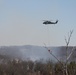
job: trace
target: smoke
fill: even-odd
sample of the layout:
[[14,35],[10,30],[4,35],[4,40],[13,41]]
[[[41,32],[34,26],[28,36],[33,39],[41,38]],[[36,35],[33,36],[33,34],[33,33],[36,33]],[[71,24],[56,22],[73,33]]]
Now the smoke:
[[[47,49],[41,46],[34,46],[30,45],[27,45],[23,46],[11,46],[7,47],[7,46],[5,47],[1,47],[0,50],[0,54],[2,54],[8,56],[12,58],[19,58],[23,60],[33,60],[34,61],[42,59],[45,60],[45,61],[50,59],[51,60],[57,61],[48,51]],[[49,48],[54,55],[59,58],[63,55],[61,55],[59,54],[60,50],[60,47],[49,47]]]

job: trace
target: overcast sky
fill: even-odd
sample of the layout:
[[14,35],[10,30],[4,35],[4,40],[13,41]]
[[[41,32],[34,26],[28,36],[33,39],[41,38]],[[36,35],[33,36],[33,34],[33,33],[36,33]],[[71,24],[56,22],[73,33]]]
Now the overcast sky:
[[[37,45],[41,46],[45,44],[43,43],[46,43],[46,45],[55,46],[61,46],[66,45],[65,40],[64,41],[65,37],[64,36],[68,37],[68,32],[73,29],[74,30],[73,34],[71,38],[70,45],[76,45],[76,1],[74,0],[0,0],[0,46],[4,46],[17,45]],[[52,20],[54,21],[58,19],[59,20],[58,24],[54,25],[45,26],[43,23],[42,25],[43,21],[41,20]]]

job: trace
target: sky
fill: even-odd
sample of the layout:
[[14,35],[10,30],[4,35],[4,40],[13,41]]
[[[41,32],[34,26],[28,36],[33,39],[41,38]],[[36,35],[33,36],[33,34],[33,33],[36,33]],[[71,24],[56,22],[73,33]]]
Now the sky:
[[[67,40],[68,39],[68,35],[70,31],[70,30],[74,30],[73,34],[72,35],[71,40],[69,45],[74,45],[75,47],[76,43],[76,24],[75,26],[76,22],[76,1],[74,0],[0,0],[0,46],[4,46],[17,45],[31,45],[44,46],[44,42],[46,45],[53,46],[65,46],[66,44],[65,39],[65,35]],[[47,25],[47,26],[43,24],[43,20],[51,20],[56,21],[58,18],[59,22],[55,25]]]

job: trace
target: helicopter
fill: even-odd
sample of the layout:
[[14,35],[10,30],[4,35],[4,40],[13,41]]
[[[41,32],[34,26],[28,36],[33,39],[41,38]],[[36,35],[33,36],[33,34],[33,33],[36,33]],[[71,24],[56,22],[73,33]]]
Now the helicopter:
[[55,21],[57,22],[53,22],[48,20],[43,20],[44,22],[42,23],[46,25],[49,24],[57,24],[58,22],[58,20]]

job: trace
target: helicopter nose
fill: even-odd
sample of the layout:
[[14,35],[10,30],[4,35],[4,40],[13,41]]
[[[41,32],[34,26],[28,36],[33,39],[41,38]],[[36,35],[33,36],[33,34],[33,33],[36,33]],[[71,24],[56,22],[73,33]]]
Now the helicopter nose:
[[45,24],[44,21],[43,24]]

